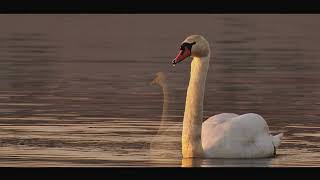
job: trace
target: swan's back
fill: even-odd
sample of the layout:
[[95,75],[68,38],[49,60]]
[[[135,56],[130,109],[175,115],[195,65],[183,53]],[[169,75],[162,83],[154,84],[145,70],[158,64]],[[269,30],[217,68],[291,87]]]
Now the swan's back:
[[[231,117],[227,119],[215,118],[213,117],[208,119],[208,122],[203,123],[202,128],[202,143],[204,151],[206,157],[213,157],[236,158],[241,158],[266,157],[273,156],[274,152],[274,137],[270,135],[268,126],[266,122],[260,115],[251,113],[240,115],[241,116],[229,115]],[[223,118],[227,115],[222,115]],[[275,138],[279,140],[279,137]],[[279,142],[280,145],[280,139]]]
[[220,113],[222,114],[218,114],[211,117],[206,120],[203,124],[211,125],[215,125],[225,122],[225,121],[235,117],[239,116],[239,115],[232,113]]

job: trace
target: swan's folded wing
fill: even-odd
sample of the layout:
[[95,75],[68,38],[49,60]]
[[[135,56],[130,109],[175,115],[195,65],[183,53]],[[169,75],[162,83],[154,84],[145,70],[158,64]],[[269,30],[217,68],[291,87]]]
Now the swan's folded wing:
[[238,114],[230,113],[223,113],[219,114],[212,116],[205,121],[204,120],[203,126],[204,124],[209,125],[209,124],[212,125],[217,125],[222,123],[235,117],[239,116]]

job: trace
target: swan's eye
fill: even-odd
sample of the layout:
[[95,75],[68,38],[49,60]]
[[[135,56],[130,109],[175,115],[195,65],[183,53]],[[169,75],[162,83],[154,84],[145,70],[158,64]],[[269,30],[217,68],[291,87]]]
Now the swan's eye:
[[195,42],[191,43],[183,43],[180,48],[180,50],[183,50],[184,51],[186,47],[191,51],[192,46],[197,43]]

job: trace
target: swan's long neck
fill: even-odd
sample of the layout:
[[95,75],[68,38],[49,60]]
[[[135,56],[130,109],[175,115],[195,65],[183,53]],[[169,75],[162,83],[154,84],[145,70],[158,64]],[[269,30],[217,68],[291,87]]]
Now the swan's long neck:
[[202,157],[203,151],[201,140],[201,134],[203,115],[203,102],[205,89],[205,85],[207,73],[209,65],[209,60],[210,54],[206,57],[198,58],[194,57],[191,64],[191,71],[185,106],[184,118],[183,122],[182,141],[182,154],[184,158],[193,157]]

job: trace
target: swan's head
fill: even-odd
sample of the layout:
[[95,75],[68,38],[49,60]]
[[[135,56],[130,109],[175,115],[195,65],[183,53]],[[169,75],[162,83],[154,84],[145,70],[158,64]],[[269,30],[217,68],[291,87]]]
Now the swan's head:
[[208,42],[203,36],[199,35],[190,35],[192,36],[188,36],[181,44],[180,49],[177,55],[172,62],[174,64],[176,64],[182,61],[188,57],[199,57],[199,58],[208,56],[210,51]]
[[156,73],[156,77],[154,79],[150,84],[153,85],[157,85],[162,86],[166,84],[166,78],[167,80],[165,73],[161,72],[157,72],[159,73]]

